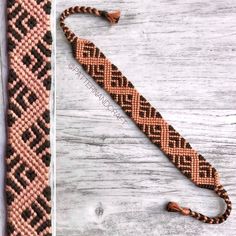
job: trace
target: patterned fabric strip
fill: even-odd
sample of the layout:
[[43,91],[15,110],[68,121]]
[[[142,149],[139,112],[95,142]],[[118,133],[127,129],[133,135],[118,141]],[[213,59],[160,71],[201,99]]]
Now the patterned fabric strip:
[[122,73],[117,67],[108,60],[105,56],[92,42],[76,37],[74,33],[66,26],[64,22],[65,18],[71,14],[78,13],[88,13],[103,17],[112,23],[117,23],[119,19],[119,11],[111,13],[104,11],[100,11],[94,8],[77,6],[69,8],[62,13],[60,19],[61,26],[67,39],[71,43],[74,56],[84,69],[112,98],[135,123],[140,130],[157,146],[158,146],[170,160],[182,173],[199,187],[214,190],[219,197],[223,198],[226,204],[226,210],[220,217],[207,217],[188,208],[180,207],[176,202],[170,202],[167,206],[168,211],[180,212],[184,215],[189,215],[203,222],[213,224],[218,224],[224,222],[230,214],[231,208],[231,203],[226,192],[220,184],[218,173],[215,168],[210,165],[201,154],[198,154],[184,138],[170,125],[166,122],[158,111],[137,91],[133,85]]
[[52,39],[50,29],[50,18],[51,4],[50,0],[7,0],[8,35],[8,51],[9,61],[8,94],[9,98],[8,103],[7,124],[8,122],[8,135],[6,159],[6,190],[7,212],[7,235],[22,236],[51,236],[51,192],[49,184],[50,146],[49,138],[50,124],[49,100],[51,80],[51,63],[50,63]]

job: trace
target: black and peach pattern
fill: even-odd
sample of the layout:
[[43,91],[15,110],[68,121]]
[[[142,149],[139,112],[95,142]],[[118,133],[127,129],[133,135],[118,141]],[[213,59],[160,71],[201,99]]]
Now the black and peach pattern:
[[8,36],[8,47],[9,65],[8,88],[8,110],[7,114],[8,132],[7,150],[6,157],[6,190],[7,212],[7,235],[24,236],[51,236],[51,192],[49,184],[50,146],[49,136],[50,128],[50,121],[49,102],[51,79],[51,63],[50,63],[52,39],[50,29],[50,16],[51,4],[50,0],[7,0]]

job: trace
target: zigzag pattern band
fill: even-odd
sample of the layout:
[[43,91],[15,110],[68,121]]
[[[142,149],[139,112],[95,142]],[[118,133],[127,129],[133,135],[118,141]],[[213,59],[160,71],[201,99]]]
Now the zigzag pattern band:
[[111,13],[105,11],[101,11],[90,7],[82,7],[76,6],[65,10],[61,15],[60,19],[60,23],[66,37],[71,44],[74,57],[81,64],[84,69],[112,98],[135,123],[138,127],[155,145],[159,147],[170,160],[182,173],[199,187],[214,190],[216,194],[224,200],[226,204],[225,212],[221,216],[213,217],[206,216],[187,208],[180,207],[176,202],[170,202],[167,206],[167,210],[172,211],[179,212],[184,215],[188,215],[205,223],[214,224],[218,224],[224,222],[230,214],[231,210],[231,203],[227,194],[220,183],[217,171],[211,164],[207,162],[203,156],[197,153],[185,139],[170,125],[166,122],[158,111],[137,91],[133,85],[122,73],[115,65],[111,63],[99,49],[90,41],[79,38],[65,25],[64,21],[67,16],[76,13],[88,13],[103,17],[112,23],[117,23],[119,19],[119,11]]
[[50,128],[50,123],[49,100],[51,80],[51,63],[50,63],[52,39],[50,29],[50,18],[51,4],[50,0],[7,0],[8,38],[9,72],[8,81],[8,113],[7,111],[8,134],[6,160],[6,190],[7,212],[7,230],[6,234],[12,236],[51,236],[51,192],[49,184],[49,168],[51,155],[49,138]]

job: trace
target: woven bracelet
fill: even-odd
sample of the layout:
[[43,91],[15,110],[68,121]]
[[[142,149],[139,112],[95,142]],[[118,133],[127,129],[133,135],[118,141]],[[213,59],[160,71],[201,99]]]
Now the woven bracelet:
[[51,236],[51,192],[49,184],[50,146],[49,136],[50,128],[49,124],[50,120],[49,101],[51,78],[51,64],[50,60],[52,39],[50,29],[50,22],[51,0],[7,0],[7,17],[8,25],[7,29],[8,41],[9,70],[8,83],[8,104],[7,121],[8,127],[7,132],[6,177],[7,224],[7,235],[22,236]]
[[231,210],[231,202],[226,191],[220,183],[219,177],[215,168],[210,165],[201,154],[198,154],[184,138],[170,125],[164,120],[159,112],[140,94],[115,65],[110,62],[105,56],[91,41],[79,38],[67,27],[64,21],[69,15],[77,13],[85,13],[92,14],[96,16],[100,16],[112,23],[117,23],[120,16],[120,11],[109,13],[105,11],[101,11],[90,7],[76,6],[65,10],[61,15],[60,20],[60,24],[64,32],[66,37],[71,44],[74,57],[81,64],[84,69],[111,97],[134,122],[141,131],[156,145],[183,174],[199,187],[213,190],[219,197],[223,199],[226,205],[226,209],[222,215],[215,217],[210,217],[203,215],[188,208],[182,207],[174,202],[167,203],[167,210],[172,212],[178,212],[184,215],[190,216],[205,223],[214,224],[218,224],[224,222],[230,214]]

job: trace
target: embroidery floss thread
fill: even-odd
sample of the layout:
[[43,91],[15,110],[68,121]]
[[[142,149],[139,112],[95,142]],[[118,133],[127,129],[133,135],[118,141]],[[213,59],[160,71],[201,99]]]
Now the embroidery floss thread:
[[91,41],[79,38],[65,25],[65,18],[72,14],[79,13],[86,13],[102,17],[113,23],[118,23],[121,12],[117,11],[110,13],[105,11],[101,11],[94,8],[81,6],[77,6],[66,9],[60,16],[60,24],[64,32],[67,39],[71,44],[74,57],[82,66],[87,73],[96,81],[99,86],[103,88],[134,122],[137,126],[156,146],[160,148],[173,164],[188,178],[199,187],[212,190],[221,198],[226,202],[226,209],[222,215],[215,217],[210,217],[203,215],[188,208],[180,207],[177,203],[173,202],[168,203],[167,210],[171,212],[178,212],[183,215],[190,216],[205,223],[214,224],[219,224],[223,222],[229,217],[231,210],[231,202],[226,191],[220,183],[219,177],[215,168],[210,165],[201,154],[198,154],[184,138],[170,125],[164,120],[159,112],[137,91],[133,85],[121,72],[118,68],[107,59],[103,53]]
[[6,176],[7,225],[7,235],[28,236],[51,236],[51,192],[49,184],[50,146],[49,136],[50,128],[50,123],[49,100],[51,80],[51,63],[50,63],[52,39],[50,29],[50,22],[51,0],[7,0],[8,40],[9,71],[8,82],[8,103],[7,122],[8,126],[7,131]]

